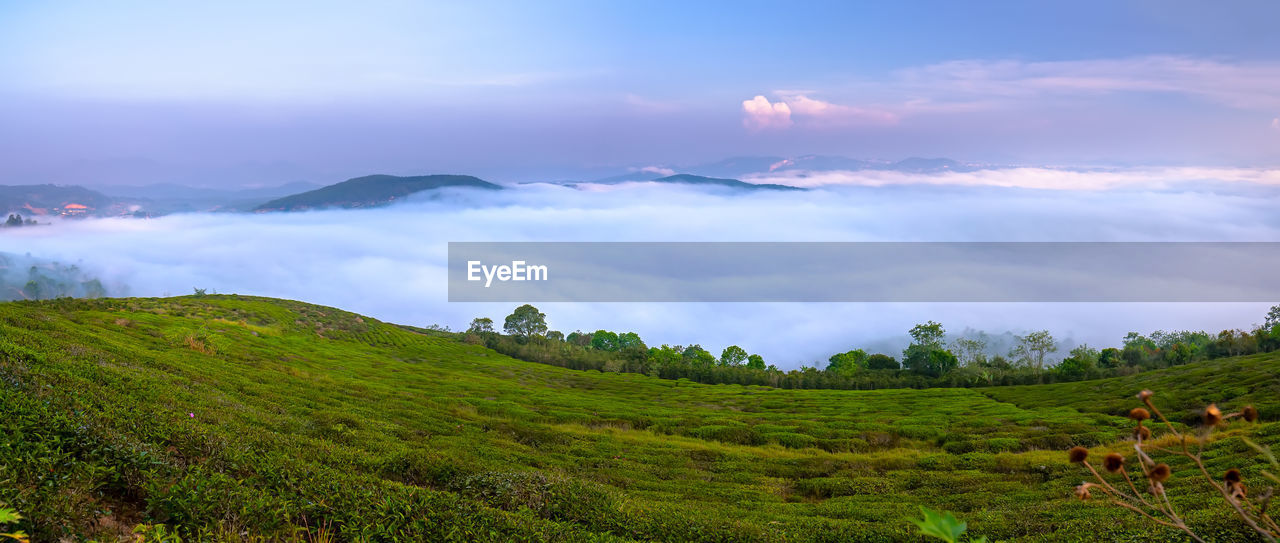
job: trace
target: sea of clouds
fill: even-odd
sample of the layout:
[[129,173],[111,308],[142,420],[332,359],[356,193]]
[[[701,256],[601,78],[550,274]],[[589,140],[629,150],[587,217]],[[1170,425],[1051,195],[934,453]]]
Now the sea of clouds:
[[[0,231],[0,251],[75,264],[101,278],[114,295],[161,296],[189,294],[194,289],[294,299],[342,308],[396,323],[464,328],[473,317],[487,316],[499,323],[515,304],[448,303],[445,264],[449,241],[1280,241],[1280,191],[1275,170],[1191,169],[1092,171],[1025,169],[934,175],[864,172],[794,172],[758,180],[810,186],[807,192],[737,191],[647,183],[572,188],[547,184],[522,185],[502,192],[451,191],[377,209],[258,214],[206,213],[173,215],[155,219],[91,219]],[[786,369],[825,360],[832,353],[860,346],[898,355],[911,325],[932,319],[952,330],[1025,331],[1046,328],[1069,344],[1116,345],[1127,331],[1238,328],[1258,324],[1273,301],[1253,303],[1152,304],[912,303],[539,304],[553,329],[637,331],[649,344],[701,344],[714,352],[735,343]]]

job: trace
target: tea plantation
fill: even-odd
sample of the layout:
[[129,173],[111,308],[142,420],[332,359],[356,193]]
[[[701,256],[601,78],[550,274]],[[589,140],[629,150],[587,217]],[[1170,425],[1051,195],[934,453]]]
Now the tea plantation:
[[[640,375],[576,371],[515,360],[447,335],[423,333],[343,311],[295,302],[235,296],[60,301],[0,303],[0,504],[26,517],[4,529],[22,529],[36,541],[97,539],[111,542],[136,530],[179,532],[186,540],[557,541],[922,541],[909,521],[922,505],[954,512],[978,535],[1017,541],[1171,541],[1180,536],[1104,503],[1075,501],[1071,489],[1086,476],[1063,452],[1073,445],[1124,451],[1134,393],[1150,387],[1177,418],[1190,420],[1204,403],[1216,402],[1225,410],[1251,402],[1263,412],[1259,424],[1233,423],[1211,447],[1213,468],[1240,467],[1249,476],[1258,468],[1241,434],[1263,443],[1280,443],[1280,353],[1211,361],[1121,378],[1043,386],[875,391],[790,390],[670,381]],[[1214,541],[1252,541],[1203,484],[1177,464],[1169,495],[1193,529]]]

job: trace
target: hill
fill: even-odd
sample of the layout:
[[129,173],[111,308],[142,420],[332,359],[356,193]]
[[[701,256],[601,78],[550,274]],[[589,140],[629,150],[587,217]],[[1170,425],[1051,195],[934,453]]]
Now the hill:
[[102,193],[78,186],[46,185],[0,185],[0,210],[6,216],[11,213],[18,213],[25,217],[36,217],[65,214],[63,212],[91,215],[104,215],[115,214],[121,210],[125,204]]
[[754,184],[732,179],[708,177],[689,174],[677,174],[652,180],[653,182],[711,186],[721,186],[738,189],[751,190],[770,190],[803,191],[803,188],[777,184]]
[[[1165,541],[1177,538],[1116,508],[1071,499],[1071,488],[1085,476],[1061,452],[1074,444],[1122,450],[1130,425],[1123,417],[1135,391],[1152,386],[1161,395],[1216,399],[1225,409],[1248,397],[1262,410],[1265,424],[1231,427],[1221,447],[1239,451],[1243,431],[1266,443],[1280,442],[1280,398],[1274,393],[1280,353],[1206,362],[1116,379],[1034,387],[860,391],[792,390],[662,380],[642,375],[577,371],[514,360],[447,334],[418,331],[335,309],[295,302],[235,296],[0,303],[0,502],[28,517],[20,526],[40,541],[119,536],[139,524],[165,523],[206,539],[285,538],[300,532],[349,540],[509,541],[889,541],[915,538],[907,520],[920,504],[955,511],[975,532],[996,539],[1036,541],[1089,540]],[[1221,508],[1199,509],[1195,488],[1179,488],[1194,495],[1176,503],[1189,523],[1221,541],[1250,541]],[[1229,374],[1230,380],[1191,381],[1203,374]],[[1211,469],[1224,469],[1225,457],[1213,456]],[[1190,468],[1176,465],[1176,482]]]
[[255,211],[295,211],[336,207],[341,208],[359,208],[385,205],[414,193],[448,187],[458,187],[499,190],[503,187],[474,177],[463,175],[430,175],[405,177],[386,175],[372,175],[351,179],[317,189],[272,200],[257,207]]

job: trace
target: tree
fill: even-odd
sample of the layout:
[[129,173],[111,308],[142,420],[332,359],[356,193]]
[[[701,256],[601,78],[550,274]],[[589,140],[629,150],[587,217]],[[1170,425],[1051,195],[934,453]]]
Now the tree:
[[828,359],[829,365],[823,370],[835,374],[846,375],[850,375],[866,367],[868,355],[863,349],[855,349],[846,352],[833,355]]
[[605,330],[598,330],[593,333],[590,345],[594,349],[604,351],[613,352],[617,351],[619,346],[618,341],[618,334]]
[[1030,333],[1025,336],[1016,336],[1019,343],[1013,350],[1013,356],[1020,359],[1024,364],[1035,369],[1039,372],[1043,370],[1044,361],[1047,355],[1058,350],[1056,342],[1048,330],[1043,330]]
[[955,368],[959,364],[956,356],[942,347],[945,336],[945,331],[941,324],[930,320],[924,324],[918,324],[909,331],[914,341],[904,351],[903,367],[914,372],[933,377],[941,376]]
[[984,353],[987,343],[984,335],[976,338],[958,338],[952,342],[950,350],[956,354],[962,366],[972,366],[980,364],[985,358]]
[[688,346],[684,349],[682,355],[684,359],[688,361],[690,365],[696,368],[709,368],[715,365],[717,361],[714,355],[707,351],[698,344]]
[[933,349],[941,349],[945,335],[945,330],[941,324],[930,320],[923,324],[918,324],[911,329],[909,333],[916,344]]
[[617,343],[619,350],[645,349],[646,345],[638,335],[634,332],[627,332],[617,335]]
[[572,332],[566,337],[566,342],[581,347],[588,347],[591,342],[591,334],[585,333],[579,330]]
[[885,370],[883,369],[896,370],[901,368],[897,360],[888,355],[877,353],[867,357],[867,368],[875,370]]
[[553,330],[547,332],[546,335],[547,339],[559,342],[563,342],[565,338],[564,334],[560,331]]
[[21,216],[14,214],[10,214],[4,226],[12,227],[17,226],[23,226],[24,222]]
[[1070,355],[1061,362],[1056,368],[1058,373],[1068,380],[1076,380],[1084,378],[1095,370],[1100,354],[1098,350],[1090,347],[1085,343],[1069,351]]
[[516,308],[511,315],[507,316],[504,323],[504,330],[507,334],[527,339],[532,337],[544,335],[547,330],[546,315],[530,304],[525,304]]
[[1265,328],[1270,329],[1280,325],[1280,305],[1276,305],[1271,307],[1266,317],[1264,325]]
[[1123,360],[1121,350],[1113,347],[1109,347],[1100,351],[1097,363],[1099,367],[1106,368],[1112,368],[1119,367]]
[[766,364],[764,360],[760,355],[756,354],[752,354],[748,356],[746,366],[752,369],[763,370],[766,368]]
[[493,323],[492,319],[485,317],[480,317],[472,320],[467,331],[469,333],[481,334],[492,333],[494,332]]
[[723,350],[719,360],[720,366],[739,366],[743,364],[748,357],[748,353],[743,349],[736,345],[731,345]]

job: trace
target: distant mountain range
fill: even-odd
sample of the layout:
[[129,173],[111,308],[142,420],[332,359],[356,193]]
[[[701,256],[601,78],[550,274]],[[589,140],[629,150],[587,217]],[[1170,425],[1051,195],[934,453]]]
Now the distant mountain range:
[[[592,181],[591,184],[618,184],[630,182],[645,182],[728,187],[733,189],[750,190],[773,190],[802,191],[807,189],[787,185],[775,184],[761,184],[745,182],[735,179],[710,177],[690,174],[679,174],[663,176],[659,174],[650,175],[646,172],[636,172],[642,174],[637,176],[623,175]],[[577,183],[567,183],[568,186],[577,186]]]
[[[505,187],[468,175],[430,175],[414,176],[368,175],[321,187],[310,183],[298,182],[263,188],[225,189],[190,187],[172,184],[156,184],[140,186],[115,186],[92,190],[77,186],[41,185],[0,186],[0,211],[22,214],[26,218],[45,216],[154,216],[178,212],[221,211],[296,211],[330,208],[363,208],[389,205],[417,193],[448,188],[465,188],[495,191]],[[789,185],[748,182],[784,172],[810,172],[840,170],[881,170],[923,174],[974,171],[994,167],[989,165],[968,164],[945,158],[909,158],[897,161],[863,160],[837,156],[804,155],[795,157],[765,156],[735,157],[711,163],[679,168],[649,167],[583,181],[561,181],[553,183],[576,188],[586,184],[617,184],[631,182],[651,182],[744,190],[801,191],[806,189]]]
[[945,158],[928,158],[912,157],[897,161],[883,161],[856,159],[838,156],[805,155],[797,157],[763,156],[734,157],[711,163],[682,167],[653,167],[625,172],[587,181],[596,184],[613,184],[625,182],[654,181],[670,176],[675,171],[685,174],[715,178],[738,178],[767,175],[772,173],[806,171],[860,171],[865,170],[894,171],[926,174],[930,173],[963,172],[992,168],[988,165],[968,164]]
[[386,175],[371,175],[352,179],[317,189],[272,200],[255,208],[257,212],[278,211],[297,211],[328,208],[362,208],[386,205],[418,192],[449,187],[457,187],[490,190],[502,190],[502,186],[468,175],[432,175],[405,177]]

